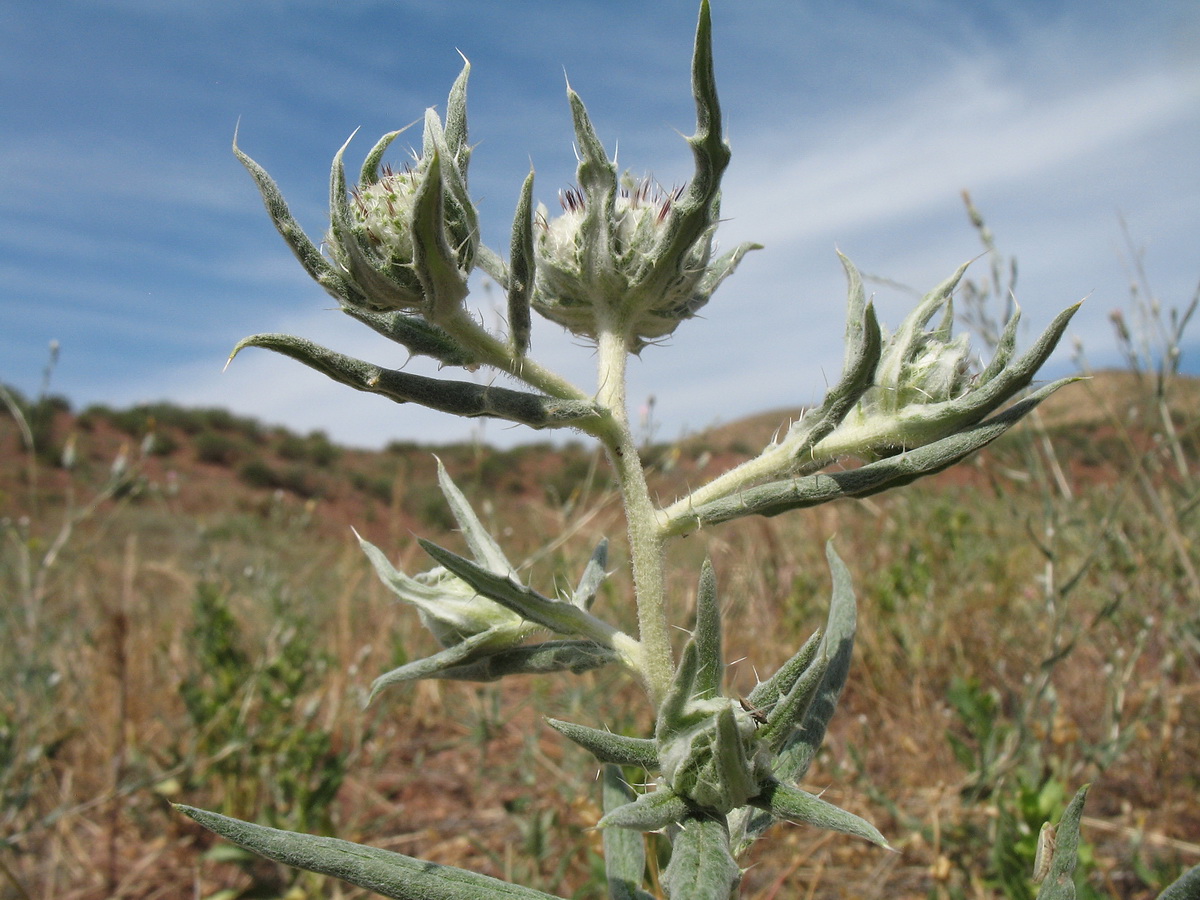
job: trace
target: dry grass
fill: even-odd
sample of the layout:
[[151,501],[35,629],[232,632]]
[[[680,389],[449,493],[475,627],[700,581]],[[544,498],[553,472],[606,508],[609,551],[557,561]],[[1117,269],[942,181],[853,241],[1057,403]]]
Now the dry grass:
[[[595,791],[580,791],[595,765],[540,724],[542,714],[645,733],[650,723],[638,691],[612,674],[488,685],[423,683],[395,692],[364,713],[358,704],[371,678],[399,658],[431,650],[423,633],[372,578],[346,527],[353,524],[412,569],[423,568],[411,531],[453,543],[424,504],[432,467],[426,451],[341,454],[331,466],[308,462],[297,484],[321,485],[312,497],[249,487],[232,464],[201,462],[188,431],[158,426],[176,444],[169,454],[145,458],[128,484],[77,522],[50,566],[41,566],[64,521],[88,507],[124,437],[101,416],[78,439],[83,459],[71,473],[28,459],[10,419],[0,419],[4,616],[6,696],[0,702],[0,898],[206,897],[256,886],[266,896],[359,897],[347,887],[213,854],[214,840],[168,809],[170,799],[267,821],[286,767],[249,758],[245,743],[211,741],[185,708],[180,687],[197,672],[197,592],[212,584],[227,604],[254,674],[230,702],[250,733],[281,744],[299,730],[326,733],[348,772],[331,802],[311,811],[339,836],[484,871],[567,896],[598,897]],[[700,558],[712,554],[730,616],[729,688],[744,692],[822,621],[828,589],[821,545],[831,537],[853,570],[860,597],[860,632],[850,682],[807,787],[874,820],[901,851],[893,855],[829,834],[781,825],[753,853],[743,892],[747,898],[1004,897],[989,850],[1000,828],[1018,827],[1019,799],[1095,781],[1083,834],[1091,846],[1090,879],[1100,897],[1151,898],[1168,874],[1200,861],[1200,594],[1195,583],[1197,478],[1176,472],[1170,449],[1154,442],[1153,410],[1098,378],[1091,388],[1113,412],[1085,425],[1070,416],[1085,404],[1066,401],[1043,417],[1047,445],[1033,429],[950,473],[897,494],[718,529],[680,543],[673,555],[679,621],[688,620]],[[583,451],[545,450],[486,457],[442,449],[455,475],[493,519],[514,559],[533,553],[571,522],[585,523],[531,567],[532,582],[550,591],[557,570],[575,574],[600,534],[620,538],[620,523],[602,472],[590,478]],[[667,496],[747,450],[718,433],[697,444],[655,451],[657,488]],[[296,636],[309,634],[311,671],[270,670]],[[1197,466],[1195,383],[1183,382],[1190,414],[1179,422],[1192,474]],[[629,620],[628,586],[618,575],[599,600],[608,614]],[[301,689],[278,707],[263,704],[261,691],[294,675]],[[253,451],[280,472],[289,464],[268,434]],[[51,433],[60,444],[76,421],[63,413]],[[994,702],[989,715],[970,719],[966,702]],[[753,429],[744,425],[726,432],[745,442]]]

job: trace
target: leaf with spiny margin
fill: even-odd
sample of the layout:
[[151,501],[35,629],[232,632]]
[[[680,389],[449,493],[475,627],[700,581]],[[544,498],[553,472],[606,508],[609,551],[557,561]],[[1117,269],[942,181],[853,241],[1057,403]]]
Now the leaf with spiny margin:
[[[721,179],[731,157],[731,150],[724,138],[713,63],[711,10],[708,1],[704,0],[699,13],[692,58],[692,86],[696,112],[696,133],[687,139],[693,153],[695,171],[683,196],[671,206],[661,237],[647,258],[653,260],[653,272],[640,281],[647,296],[662,293],[678,276],[681,263],[687,256],[689,251],[715,223]],[[723,261],[728,271],[740,256]],[[749,244],[737,249],[743,254],[750,248]]]
[[259,347],[286,355],[340,383],[364,392],[378,394],[398,403],[413,403],[466,418],[487,416],[505,419],[537,429],[551,427],[568,427],[598,416],[597,408],[592,404],[467,382],[431,378],[383,368],[329,349],[302,338],[284,334],[258,334],[243,339],[234,347],[230,360],[247,347]]
[[618,765],[638,766],[649,771],[657,771],[659,767],[655,740],[620,735],[607,731],[551,718],[546,718],[547,724],[590,753],[600,762]]
[[929,444],[853,469],[827,473],[818,473],[756,486],[690,509],[678,515],[662,533],[669,535],[683,535],[702,527],[717,524],[750,515],[774,516],[791,510],[816,506],[841,498],[861,498],[907,484],[945,469],[997,439],[1056,390],[1079,379],[1068,377],[1049,384],[991,418]]
[[578,156],[577,179],[585,194],[584,221],[578,232],[585,237],[585,245],[581,248],[583,273],[594,277],[612,259],[613,243],[611,229],[617,191],[616,166],[608,157],[595,131],[582,100],[576,92],[568,86],[568,100],[570,105]]
[[412,354],[433,358],[443,365],[470,368],[478,365],[478,360],[443,329],[418,316],[398,311],[373,311],[363,306],[342,304],[341,311],[388,339],[403,346]]
[[598,827],[603,829],[612,827],[630,829],[642,832],[658,831],[678,823],[688,815],[689,809],[688,804],[668,788],[660,787],[654,791],[640,795],[632,802],[627,803],[608,812],[599,820]]
[[[610,900],[653,900],[652,896],[641,889],[645,872],[645,840],[641,834],[622,828],[610,828],[603,831],[603,844],[606,876]],[[637,796],[625,780],[619,767],[607,764],[603,769],[602,790],[603,809],[607,812],[633,801]]]
[[[468,293],[467,280],[460,268],[459,258],[446,239],[447,229],[442,171],[442,156],[440,152],[433,152],[414,196],[412,228],[413,268],[421,282],[425,294],[427,315],[435,322],[448,320],[456,314]],[[431,122],[437,123],[437,116],[430,110],[427,119],[427,133]]]
[[329,293],[344,302],[351,303],[362,299],[335,270],[321,252],[318,246],[311,241],[291,214],[288,206],[276,183],[264,169],[238,147],[235,133],[233,148],[234,156],[243,164],[254,180],[273,224],[308,274]]
[[769,711],[782,696],[787,694],[816,658],[820,644],[822,632],[818,629],[793,656],[768,679],[756,685],[747,698],[747,702],[753,709]]
[[793,684],[790,690],[771,707],[765,722],[757,733],[757,737],[773,752],[779,751],[801,725],[820,690],[829,664],[829,657],[823,655],[814,661]]
[[466,169],[471,149],[468,143],[467,102],[467,89],[471,67],[467,58],[461,54],[464,64],[463,68],[453,84],[447,102],[446,118],[444,140],[459,168]]
[[761,795],[750,801],[753,805],[768,812],[775,818],[805,824],[865,839],[891,850],[888,842],[875,826],[860,817],[809,793],[773,780],[766,785]]
[[699,666],[693,689],[693,698],[700,700],[709,699],[720,695],[724,667],[722,644],[721,613],[717,593],[717,584],[711,560],[706,558],[702,566],[697,596],[697,606],[694,636]]
[[451,511],[469,548],[478,564],[494,573],[515,576],[515,571],[498,544],[480,520],[465,497],[451,478],[440,458],[435,457],[437,465],[437,476],[439,487],[446,499]]
[[832,596],[822,643],[822,655],[829,660],[820,686],[798,731],[782,751],[776,763],[775,774],[780,781],[794,783],[806,773],[822,742],[848,676],[856,630],[856,599],[849,571],[836,552],[831,540],[826,546],[826,554],[832,577]]
[[802,472],[810,461],[807,456],[812,447],[835,429],[873,383],[883,344],[881,330],[873,304],[867,303],[861,275],[848,257],[838,253],[848,280],[848,306],[845,341],[846,347],[842,373],[837,384],[828,390],[819,408],[809,411],[793,425],[782,442],[789,447]]
[[383,155],[394,140],[398,136],[411,125],[403,129],[397,130],[383,135],[367,155],[360,172],[360,185],[372,185],[378,183],[380,176],[380,165]]
[[488,682],[512,675],[548,674],[559,672],[578,674],[599,668],[617,659],[615,651],[591,641],[574,640],[570,641],[550,641],[516,647],[479,655],[463,664],[444,668],[426,677],[448,680],[461,680]]
[[513,223],[507,284],[509,339],[511,348],[516,355],[524,355],[529,348],[531,332],[531,303],[535,274],[535,260],[533,234],[533,194],[534,174],[532,169],[523,184]]
[[242,847],[268,859],[301,869],[338,878],[351,884],[396,900],[562,900],[552,895],[472,872],[334,838],[290,832],[262,826],[187,806],[175,805],[176,809],[211,831]]
[[482,595],[508,608],[528,621],[560,634],[581,634],[608,646],[621,633],[615,628],[569,602],[550,599],[508,577],[496,574],[425,539],[418,539],[418,543],[431,557],[448,571],[457,576]]
[[656,740],[661,744],[706,716],[707,712],[688,714],[694,695],[696,678],[699,670],[699,655],[695,640],[689,640],[682,651],[680,660],[668,691],[659,708],[656,724]]
[[671,858],[663,874],[663,884],[670,900],[730,900],[741,879],[741,871],[730,852],[729,833],[725,822],[717,818],[696,815],[689,817],[673,840]]

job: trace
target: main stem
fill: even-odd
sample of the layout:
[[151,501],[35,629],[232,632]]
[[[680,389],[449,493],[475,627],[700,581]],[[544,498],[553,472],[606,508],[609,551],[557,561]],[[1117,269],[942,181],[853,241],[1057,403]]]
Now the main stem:
[[665,539],[658,528],[656,508],[651,498],[636,444],[629,425],[626,391],[626,373],[629,351],[623,328],[600,329],[598,340],[598,401],[612,414],[611,427],[602,438],[617,476],[626,511],[633,578],[639,619],[639,637],[642,649],[642,675],[652,703],[657,710],[670,685],[674,669],[666,611],[665,570]]

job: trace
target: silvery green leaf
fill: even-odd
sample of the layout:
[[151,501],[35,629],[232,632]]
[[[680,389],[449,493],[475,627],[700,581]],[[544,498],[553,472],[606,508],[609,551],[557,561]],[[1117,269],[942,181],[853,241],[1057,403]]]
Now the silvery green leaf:
[[493,649],[517,643],[533,630],[521,617],[505,607],[478,597],[471,587],[443,569],[436,569],[413,578],[395,568],[383,552],[355,532],[361,547],[381,580],[399,599],[418,607],[423,621],[443,646],[450,646],[469,636],[488,631],[498,636]]
[[266,208],[276,228],[309,275],[333,296],[347,303],[361,302],[361,298],[329,263],[316,245],[307,236],[291,214],[288,206],[275,182],[266,171],[238,147],[235,134],[233,149],[235,156],[246,168],[256,183]]
[[[416,194],[412,221],[413,268],[420,280],[425,297],[428,315],[435,322],[451,318],[460,310],[462,302],[468,294],[467,273],[462,270],[457,250],[448,244],[441,153],[435,152],[430,158]],[[436,116],[431,110],[428,115],[436,122]]]
[[638,650],[637,642],[613,626],[597,618],[570,602],[550,599],[527,587],[518,583],[512,577],[497,574],[424,539],[418,539],[418,543],[443,567],[461,579],[481,595],[507,608],[529,622],[549,629],[557,633],[580,635],[617,651],[625,664],[630,665]]
[[466,107],[467,88],[471,67],[469,61],[463,56],[464,66],[452,86],[447,103],[444,141],[451,153],[451,157],[460,168],[466,169],[471,149],[468,143],[468,131]]
[[531,303],[535,272],[535,264],[533,234],[533,192],[534,174],[531,170],[524,182],[514,219],[510,250],[510,262],[507,273],[508,324],[510,345],[517,355],[522,355],[528,350],[531,331]]
[[839,558],[831,541],[826,546],[826,553],[832,576],[833,588],[830,608],[822,642],[822,653],[829,661],[819,689],[798,731],[781,752],[775,766],[775,778],[786,783],[794,783],[804,776],[823,740],[827,726],[834,713],[849,671],[856,629],[856,600],[849,570]]
[[606,568],[607,564],[608,546],[608,539],[601,539],[588,562],[572,597],[571,601],[575,606],[588,611],[594,602],[600,587],[607,574]]
[[706,558],[702,567],[697,596],[697,606],[694,636],[697,652],[698,668],[692,694],[694,699],[703,700],[719,696],[724,672],[721,625],[721,612],[717,592],[716,579],[710,559]]
[[655,740],[630,737],[548,717],[547,724],[595,756],[600,762],[618,765],[638,766],[649,771],[655,771],[659,768]]
[[1044,880],[1037,895],[1037,900],[1074,900],[1076,893],[1073,877],[1077,864],[1080,821],[1090,784],[1085,784],[1077,792],[1063,814],[1057,826],[1055,845],[1049,873]]
[[978,383],[982,385],[988,383],[1005,369],[1015,353],[1019,326],[1021,316],[1019,308],[1014,310],[996,344],[990,361],[983,371],[979,374]]
[[663,884],[670,900],[731,900],[741,879],[741,871],[730,852],[728,828],[719,818],[693,816],[686,819],[673,841],[671,858],[663,874]]
[[585,194],[584,223],[579,230],[585,244],[580,248],[582,272],[593,276],[607,273],[613,253],[611,227],[618,186],[615,164],[610,160],[592,124],[582,100],[577,93],[568,87],[568,99],[571,110],[578,156],[577,179]]
[[478,361],[443,329],[418,316],[398,311],[377,312],[360,305],[343,304],[340,310],[393,342],[401,344],[412,354],[430,357],[445,365],[469,368],[477,365]]
[[869,822],[814,795],[778,782],[769,782],[760,796],[751,801],[756,806],[767,811],[775,818],[805,824],[862,838],[890,849],[890,845],[881,833]]
[[475,513],[468,501],[449,476],[440,458],[437,458],[437,475],[439,487],[446,499],[452,514],[459,527],[462,534],[477,563],[494,573],[515,577],[515,570],[497,543]]
[[717,524],[750,515],[774,516],[791,510],[814,506],[845,497],[863,497],[908,484],[920,478],[942,471],[995,440],[1060,387],[1078,380],[1072,377],[1058,380],[1042,388],[991,418],[930,444],[853,469],[827,473],[818,473],[756,486],[693,508],[673,521],[666,533],[672,535],[683,535],[704,526]]
[[368,699],[368,705],[383,689],[396,684],[421,679],[455,678],[445,672],[463,668],[464,663],[480,652],[485,652],[487,647],[494,642],[497,637],[502,637],[498,628],[470,636],[428,657],[408,663],[380,676],[373,681]]
[[760,729],[757,736],[771,751],[779,751],[801,725],[824,682],[824,677],[828,669],[829,657],[822,655],[809,666],[794,683],[788,693],[779,698],[775,704],[769,708],[765,722]]
[[566,400],[475,383],[431,378],[383,368],[337,352],[301,338],[283,334],[259,334],[244,339],[235,346],[230,359],[247,347],[259,347],[286,355],[341,383],[360,391],[378,394],[399,403],[413,403],[467,418],[487,416],[510,420],[536,428],[567,427],[599,415],[594,404]]
[[242,847],[268,859],[301,869],[338,878],[351,884],[396,900],[555,900],[555,896],[472,872],[334,838],[282,831],[178,804],[177,809],[211,831]]
[[476,656],[463,664],[442,668],[426,677],[450,680],[464,680],[482,682],[493,681],[511,675],[546,674],[565,671],[578,674],[599,668],[615,660],[617,655],[610,649],[590,641],[552,641],[509,648]]
[[1159,896],[1158,900],[1196,900],[1200,895],[1200,864],[1185,872],[1176,882],[1166,888],[1163,893]]
[[820,647],[821,633],[818,629],[787,662],[768,679],[756,685],[747,698],[747,703],[755,710],[768,711],[777,703],[780,697],[790,692],[795,684],[813,662]]
[[689,640],[684,648],[670,687],[659,708],[656,725],[656,739],[660,744],[704,718],[706,713],[697,713],[692,708],[695,684],[700,664],[698,650],[694,640]]
[[807,468],[812,447],[836,428],[872,384],[882,349],[882,335],[873,304],[867,303],[861,275],[849,259],[838,253],[849,281],[844,365],[838,383],[828,390],[819,408],[807,412],[789,431],[782,442],[788,446],[801,471]]
[[[695,170],[684,195],[672,205],[665,230],[649,258],[654,271],[639,279],[646,294],[663,294],[670,283],[678,278],[684,260],[694,252],[693,247],[710,239],[705,236],[715,224],[721,179],[731,157],[731,150],[724,138],[713,63],[711,13],[708,0],[701,3],[695,38],[692,65],[692,86],[697,118],[695,134],[687,139],[693,153]],[[726,275],[746,251],[756,245],[745,245],[735,257],[721,261]]]
[[655,790],[638,796],[635,800],[607,812],[598,823],[599,828],[621,828],[644,832],[659,831],[679,822],[688,815],[688,804],[672,791],[662,786]]
[[1031,348],[1017,360],[1008,364],[999,373],[992,373],[990,369],[984,370],[989,376],[986,381],[979,379],[976,386],[958,399],[941,404],[932,404],[934,408],[928,411],[928,417],[943,422],[951,429],[955,430],[979,422],[1029,385],[1043,364],[1056,347],[1070,321],[1082,304],[1078,303],[1059,313]]
[[[645,839],[640,833],[622,828],[610,828],[603,831],[603,842],[606,876],[610,900],[653,900],[652,896],[641,889],[645,872]],[[636,799],[636,794],[623,778],[620,768],[613,765],[606,765],[603,771],[602,788],[604,811],[609,812]]]
[[365,158],[360,174],[360,184],[367,185],[378,183],[380,175],[380,165],[384,154],[395,138],[401,134],[405,129],[401,129],[383,135]]

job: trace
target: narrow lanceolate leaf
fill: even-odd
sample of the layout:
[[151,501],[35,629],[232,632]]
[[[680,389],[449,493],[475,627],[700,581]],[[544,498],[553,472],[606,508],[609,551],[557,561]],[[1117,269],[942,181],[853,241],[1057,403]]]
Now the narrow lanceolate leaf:
[[864,839],[890,849],[890,845],[881,833],[870,823],[858,816],[804,791],[773,781],[766,786],[762,794],[751,802],[756,806],[769,812],[773,817],[797,823],[809,824],[819,828],[835,831]]
[[444,330],[418,316],[404,313],[400,311],[378,312],[356,305],[342,304],[341,311],[372,329],[384,337],[403,346],[412,354],[433,358],[443,365],[471,368],[478,365],[478,361]]
[[[628,829],[610,828],[603,831],[603,843],[606,875],[610,900],[653,900],[652,896],[641,889],[645,872],[645,839],[641,834]],[[620,767],[606,764],[602,773],[603,809],[608,812],[631,802],[636,798],[636,794],[623,778]]]
[[403,129],[384,134],[366,156],[360,174],[360,185],[371,185],[378,182],[380,175],[380,165],[384,154],[395,138],[401,134]]
[[935,442],[858,468],[839,472],[819,473],[757,486],[691,509],[677,517],[665,532],[671,535],[683,535],[704,526],[717,524],[750,515],[774,516],[791,510],[819,505],[840,498],[869,496],[940,472],[997,439],[1051,394],[1078,378],[1064,378],[1042,388],[995,416]]
[[421,679],[455,678],[444,673],[460,667],[478,653],[486,650],[489,644],[506,635],[501,629],[492,629],[469,637],[428,657],[405,664],[380,676],[373,681],[368,699],[368,705],[383,690],[393,685]]
[[357,296],[346,282],[334,269],[292,216],[288,206],[275,182],[266,171],[238,147],[235,136],[233,150],[235,156],[246,168],[256,183],[268,212],[276,228],[311,277],[336,298],[353,303]]
[[656,738],[660,744],[695,723],[697,714],[689,714],[700,664],[698,650],[694,640],[689,640],[682,651],[680,660],[667,694],[658,711],[656,726]]
[[463,680],[481,682],[494,681],[510,675],[530,675],[563,672],[578,674],[599,668],[617,659],[615,652],[591,641],[550,641],[526,645],[477,656],[464,664],[441,668],[428,677],[446,680]]
[[1200,864],[1185,873],[1159,896],[1158,900],[1196,900],[1200,895]]
[[710,559],[706,559],[702,567],[697,597],[697,609],[694,636],[699,664],[692,697],[700,700],[709,699],[719,695],[723,678],[724,664],[722,653],[721,613],[717,592],[716,579]]
[[471,67],[469,61],[463,56],[464,66],[454,83],[448,98],[444,138],[446,144],[459,168],[466,169],[470,151],[468,142],[467,103],[467,89]]
[[849,672],[856,629],[856,600],[849,572],[829,541],[826,548],[827,559],[831,570],[833,585],[831,604],[822,641],[822,653],[829,661],[816,696],[813,700],[799,730],[780,754],[775,769],[775,775],[781,782],[794,783],[804,776],[824,738],[827,726],[835,710]]
[[524,182],[513,223],[507,289],[509,329],[509,339],[512,350],[518,355],[522,355],[528,350],[531,332],[531,302],[535,273],[533,230],[533,193],[534,173],[531,171]]
[[[678,276],[679,261],[685,258],[687,252],[715,223],[721,178],[730,161],[731,151],[724,137],[713,62],[711,13],[708,0],[704,0],[700,7],[692,61],[692,85],[697,117],[695,133],[687,139],[693,153],[695,170],[684,195],[671,208],[666,227],[651,257],[655,261],[653,274],[643,280],[643,289],[649,293],[660,292]],[[754,245],[745,245],[740,252],[752,249]],[[737,262],[733,259],[726,261],[726,265]]]
[[670,861],[663,875],[663,884],[670,900],[731,900],[740,881],[741,871],[730,852],[728,828],[724,822],[716,818],[696,816],[687,819],[674,839]]
[[756,735],[773,752],[781,749],[805,720],[808,712],[822,687],[829,663],[829,657],[821,656],[808,667],[792,686],[769,710],[766,721]]
[[823,466],[822,460],[814,460],[811,455],[812,448],[839,425],[873,382],[882,349],[882,335],[873,304],[867,303],[861,276],[849,258],[839,254],[849,282],[844,365],[838,383],[828,390],[819,408],[808,412],[792,426],[782,442],[787,446],[800,472]]
[[396,900],[554,900],[555,896],[479,874],[333,838],[288,832],[253,824],[214,813],[180,805],[175,807],[206,828],[242,847],[269,859],[294,867],[339,878],[351,884]]
[[1037,895],[1037,900],[1075,900],[1076,892],[1073,875],[1077,866],[1080,821],[1090,784],[1085,784],[1077,792],[1065,811],[1057,826],[1055,844],[1048,874],[1045,878]]
[[634,801],[618,807],[604,815],[598,823],[599,828],[621,828],[644,832],[658,831],[678,823],[688,815],[688,804],[669,789],[660,787],[656,790],[639,796]]
[[590,404],[467,382],[431,378],[383,368],[337,352],[301,338],[283,334],[261,334],[245,338],[236,345],[230,359],[247,347],[259,347],[286,355],[341,383],[360,391],[378,394],[398,403],[415,403],[433,409],[468,418],[486,416],[510,420],[536,428],[567,427],[598,416],[596,408]]
[[[415,196],[412,222],[413,268],[421,282],[430,318],[435,322],[451,318],[459,309],[468,292],[466,278],[460,270],[458,256],[446,240],[445,205],[441,153],[435,152],[432,156]],[[431,110],[429,115],[436,121],[436,117]]]
[[561,634],[580,634],[602,640],[607,646],[609,638],[618,633],[616,629],[568,602],[547,598],[507,576],[499,575],[424,539],[418,539],[419,543],[436,562],[468,584],[482,595],[510,609],[527,620]]
[[655,740],[630,737],[565,721],[548,718],[546,723],[595,756],[598,761],[618,765],[638,766],[649,771],[656,771],[659,766]]
[[818,629],[787,662],[768,679],[756,685],[747,698],[747,702],[754,710],[769,711],[781,697],[791,691],[794,685],[815,660],[820,646],[822,633]]
[[450,477],[439,457],[436,461],[438,483],[463,536],[473,555],[480,565],[496,573],[504,573],[511,576],[516,575],[506,556],[488,530],[479,519],[465,497]]

